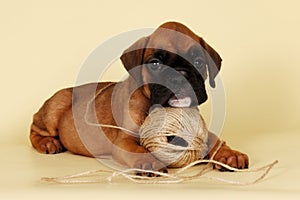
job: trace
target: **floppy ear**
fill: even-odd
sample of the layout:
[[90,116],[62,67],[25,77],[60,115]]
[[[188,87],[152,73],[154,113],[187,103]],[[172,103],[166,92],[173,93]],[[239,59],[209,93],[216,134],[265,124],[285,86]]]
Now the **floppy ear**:
[[222,59],[218,53],[209,45],[200,37],[199,38],[199,42],[202,47],[206,50],[205,55],[206,59],[206,63],[208,67],[209,78],[209,82],[211,87],[215,88],[215,82],[214,80],[220,70],[221,66]]
[[[149,38],[150,37],[143,37],[130,46],[129,48],[125,50],[120,58],[124,66],[131,76],[140,84],[142,83],[142,70],[140,65],[144,64],[143,63],[143,58],[144,54]],[[135,69],[133,68],[138,67]]]

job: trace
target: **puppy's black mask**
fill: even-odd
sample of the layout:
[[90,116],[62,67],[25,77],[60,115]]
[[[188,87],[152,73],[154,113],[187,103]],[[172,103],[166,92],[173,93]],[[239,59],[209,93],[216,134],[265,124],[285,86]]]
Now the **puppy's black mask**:
[[200,56],[200,51],[194,50],[186,55],[179,55],[163,50],[157,49],[153,51],[152,56],[145,61],[145,65],[150,78],[149,79],[149,88],[151,93],[150,100],[151,106],[159,104],[164,107],[190,107],[199,105],[207,100],[207,95],[204,82],[207,76],[207,70],[204,58]]

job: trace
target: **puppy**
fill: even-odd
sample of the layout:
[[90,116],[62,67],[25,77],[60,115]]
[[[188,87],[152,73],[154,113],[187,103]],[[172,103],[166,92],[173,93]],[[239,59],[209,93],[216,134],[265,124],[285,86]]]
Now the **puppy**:
[[[30,132],[31,143],[36,150],[43,153],[55,154],[67,150],[75,154],[93,157],[99,157],[105,155],[111,155],[116,161],[129,167],[150,170],[165,170],[166,166],[139,144],[139,128],[150,111],[154,106],[173,107],[191,107],[200,105],[207,100],[207,94],[205,88],[205,81],[208,77],[211,87],[215,87],[215,78],[220,69],[222,60],[218,53],[200,37],[182,24],[175,22],[167,22],[162,25],[149,36],[139,39],[122,54],[121,61],[130,75],[126,80],[118,83],[101,82],[60,90],[48,100],[44,104],[34,116]],[[247,155],[231,149],[224,143],[212,159],[240,169],[248,167],[249,161]],[[206,158],[210,158],[221,141],[213,133],[209,133],[209,151]],[[123,127],[124,129],[108,127],[100,127],[96,124],[102,124]],[[221,166],[215,165],[217,169],[223,170]]]

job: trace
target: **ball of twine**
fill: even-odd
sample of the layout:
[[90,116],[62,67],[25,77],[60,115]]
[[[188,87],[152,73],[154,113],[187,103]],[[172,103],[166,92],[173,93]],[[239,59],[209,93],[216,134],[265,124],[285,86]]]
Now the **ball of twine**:
[[202,159],[207,155],[208,151],[207,141],[208,139],[208,131],[205,123],[197,107],[189,108],[168,108],[156,107],[145,120],[140,129],[140,144],[150,151],[154,156],[169,167],[183,167],[197,160]]

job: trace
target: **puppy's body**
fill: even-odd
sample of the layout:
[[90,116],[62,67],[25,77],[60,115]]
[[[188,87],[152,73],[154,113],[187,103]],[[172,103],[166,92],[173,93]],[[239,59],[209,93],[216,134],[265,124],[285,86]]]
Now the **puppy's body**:
[[[172,22],[164,24],[151,35],[139,40],[125,51],[121,58],[124,65],[131,76],[123,82],[117,83],[97,83],[61,90],[48,100],[34,116],[30,137],[34,147],[41,153],[58,153],[66,149],[76,154],[91,156],[111,155],[117,161],[130,167],[158,170],[164,169],[165,165],[155,158],[143,147],[139,145],[139,136],[122,130],[108,127],[102,128],[96,125],[97,123],[122,127],[137,133],[141,124],[147,116],[151,107],[156,105],[181,107],[196,106],[206,101],[207,97],[204,85],[208,70],[210,86],[214,87],[214,79],[221,67],[221,58],[204,40],[196,35],[182,24]],[[228,164],[233,167],[244,168],[248,166],[248,157],[244,154],[230,149],[227,145],[223,145],[214,158],[216,160]],[[220,141],[216,136],[210,134],[209,141],[210,151],[207,157],[211,156]]]

